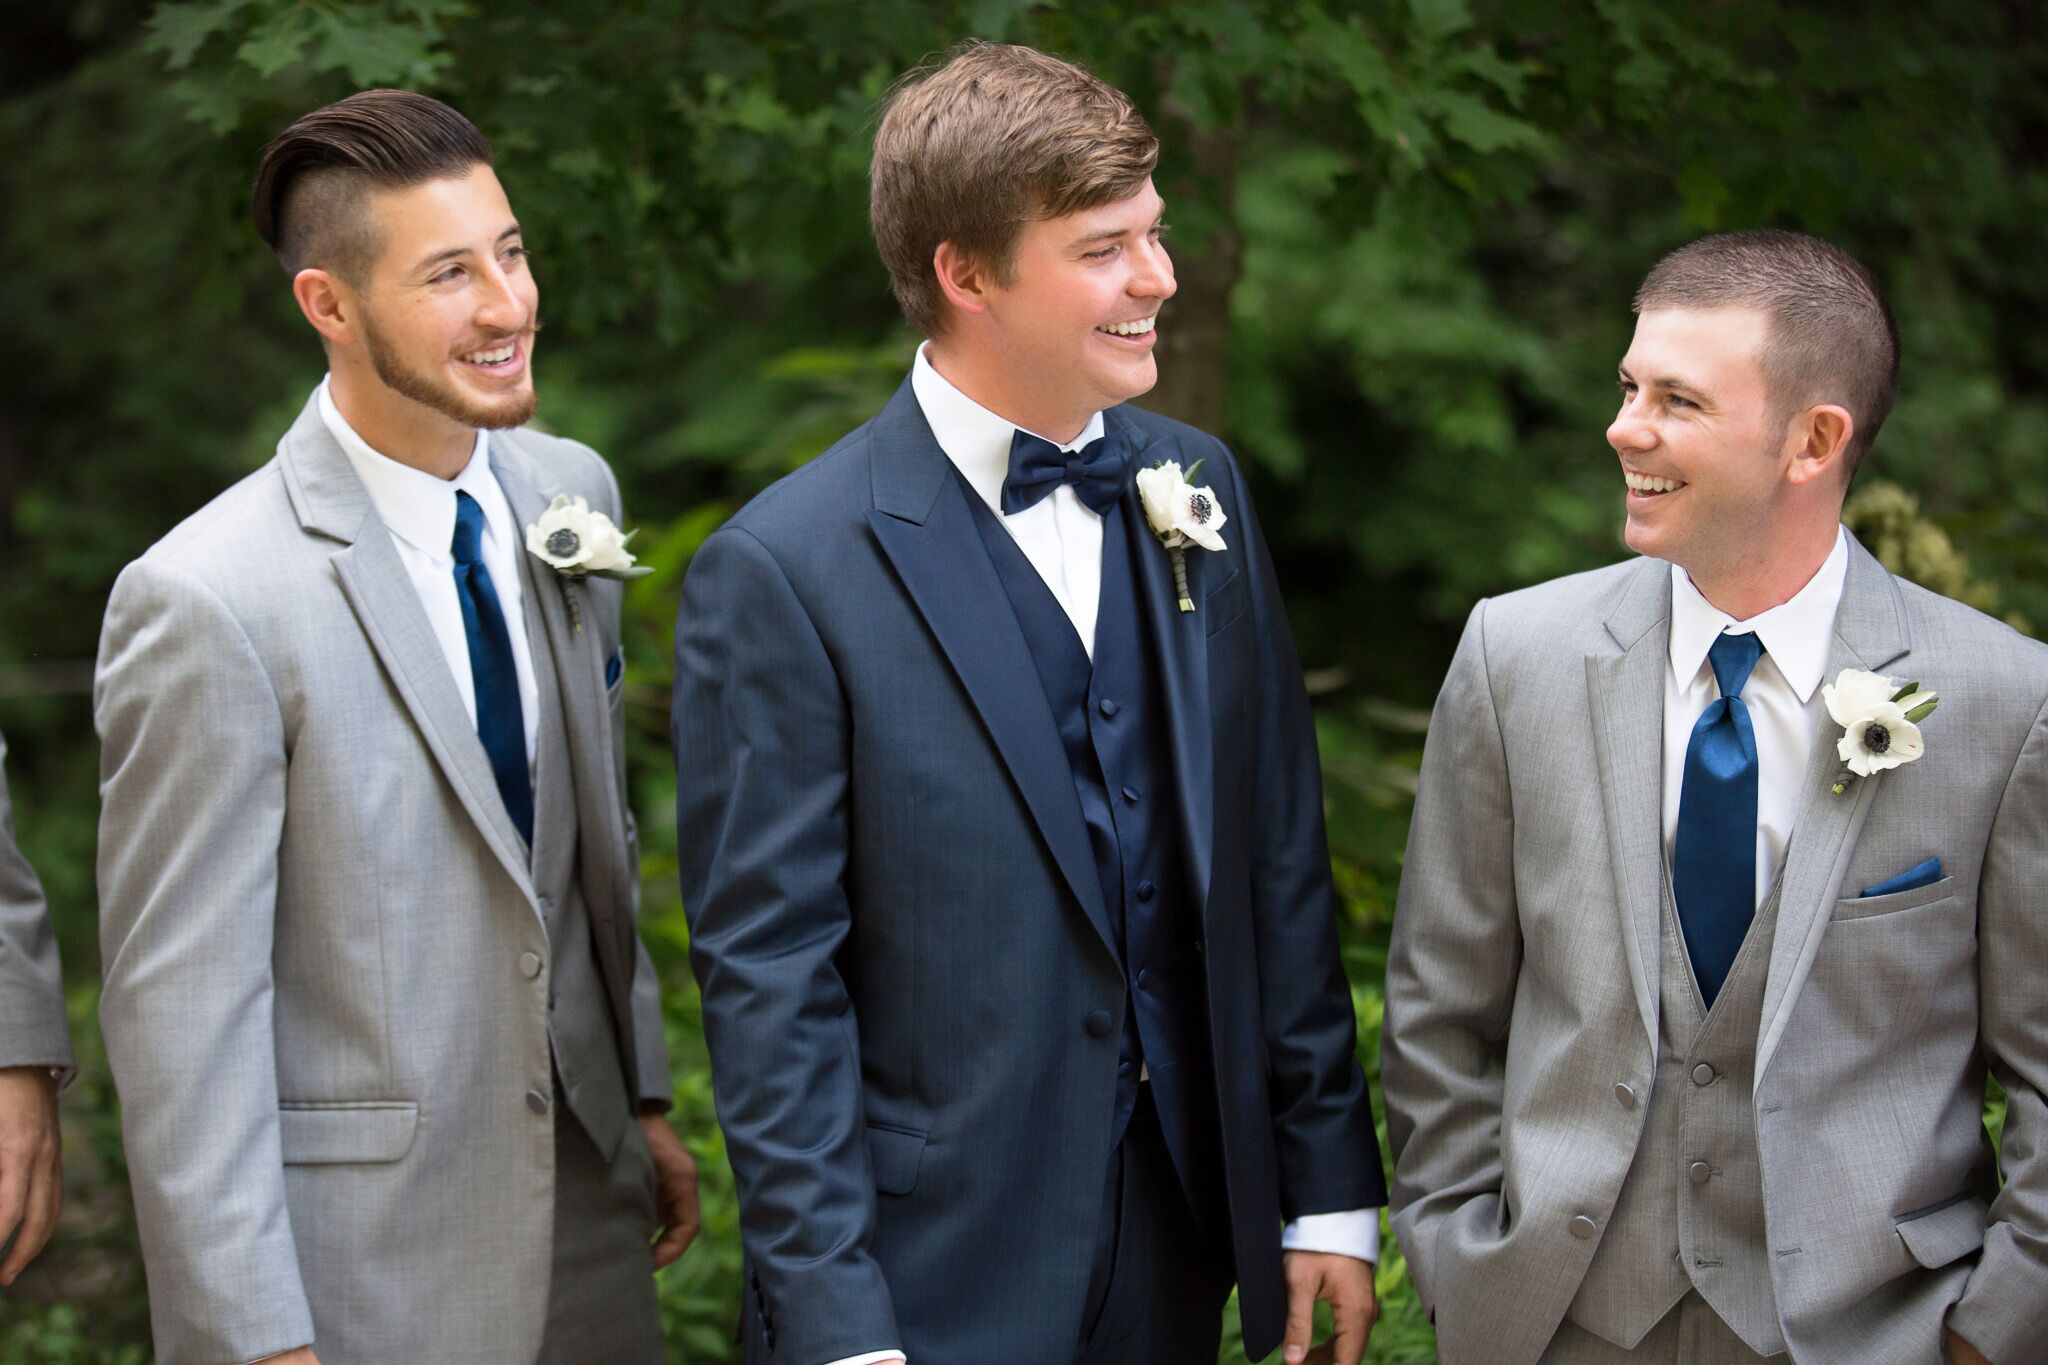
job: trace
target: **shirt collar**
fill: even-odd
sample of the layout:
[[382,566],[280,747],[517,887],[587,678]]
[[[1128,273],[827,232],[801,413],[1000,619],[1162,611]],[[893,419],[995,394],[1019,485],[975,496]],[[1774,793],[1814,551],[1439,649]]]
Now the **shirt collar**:
[[[1002,485],[1008,474],[1011,443],[1018,426],[983,407],[940,374],[927,358],[928,342],[919,345],[911,377],[913,392],[940,447],[990,509],[1000,512]],[[1105,429],[1102,414],[1097,411],[1073,441],[1052,443],[1064,450],[1075,450],[1103,436]]]
[[1820,568],[1794,598],[1739,623],[1708,602],[1679,565],[1671,565],[1672,605],[1669,657],[1674,676],[1683,684],[1698,675],[1715,640],[1724,632],[1758,634],[1770,659],[1803,704],[1810,700],[1824,673],[1848,566],[1847,536],[1839,527],[1835,545]]
[[453,480],[444,480],[377,452],[348,424],[330,395],[330,379],[324,379],[317,391],[320,416],[362,481],[380,520],[392,533],[437,560],[451,563],[457,491],[469,491],[486,513],[487,533],[497,534],[496,519],[502,503],[491,468],[487,432],[480,429],[469,461]]

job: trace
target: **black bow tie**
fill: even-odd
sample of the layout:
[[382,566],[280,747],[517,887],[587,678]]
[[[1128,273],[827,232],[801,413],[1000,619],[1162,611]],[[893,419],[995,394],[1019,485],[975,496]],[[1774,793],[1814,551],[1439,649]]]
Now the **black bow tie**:
[[1012,440],[1008,474],[1001,490],[1001,509],[1006,516],[1026,510],[1063,483],[1072,485],[1080,501],[1099,515],[1105,515],[1121,494],[1131,457],[1130,443],[1124,435],[1106,435],[1070,453],[1044,439],[1018,428]]

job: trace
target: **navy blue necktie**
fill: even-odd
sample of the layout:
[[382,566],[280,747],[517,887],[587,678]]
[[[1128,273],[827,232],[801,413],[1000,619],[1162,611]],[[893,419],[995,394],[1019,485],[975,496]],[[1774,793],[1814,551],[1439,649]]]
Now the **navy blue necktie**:
[[507,626],[493,582],[480,553],[485,513],[467,492],[458,491],[456,525],[453,537],[454,579],[461,608],[475,693],[477,729],[507,811],[528,845],[532,843],[533,799],[518,678]]
[[1705,709],[1693,728],[1685,760],[1672,869],[1673,888],[1684,940],[1703,999],[1710,1008],[1727,978],[1755,913],[1758,752],[1750,714],[1740,694],[1764,650],[1758,635],[1722,633],[1708,653],[1722,695]]
[[1001,511],[1012,516],[1029,508],[1063,483],[1072,485],[1081,502],[1099,515],[1105,515],[1121,494],[1131,457],[1129,441],[1123,435],[1106,435],[1070,453],[1044,439],[1018,428],[1013,437],[1008,472],[1001,492]]

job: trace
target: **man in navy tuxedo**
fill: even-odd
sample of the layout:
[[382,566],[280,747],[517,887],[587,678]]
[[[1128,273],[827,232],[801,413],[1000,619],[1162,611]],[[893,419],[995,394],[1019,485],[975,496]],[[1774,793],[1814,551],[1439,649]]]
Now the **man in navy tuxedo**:
[[[1155,321],[1175,287],[1152,177],[1158,143],[1128,99],[1077,67],[1025,48],[975,44],[898,90],[879,127],[872,171],[872,224],[904,313],[927,337],[909,378],[879,415],[757,498],[707,541],[690,570],[678,623],[674,720],[682,881],[721,1117],[739,1190],[746,1257],[745,1360],[799,1365],[1185,1365],[1217,1358],[1221,1306],[1236,1283],[1249,1354],[1305,1358],[1317,1298],[1335,1311],[1335,1359],[1357,1365],[1375,1311],[1371,1276],[1385,1191],[1337,942],[1313,726],[1270,564],[1234,458],[1210,435],[1124,405],[1155,384]],[[1202,488],[1168,483],[1158,510],[1184,529],[1185,593],[1135,483],[1139,470],[1200,462]]]

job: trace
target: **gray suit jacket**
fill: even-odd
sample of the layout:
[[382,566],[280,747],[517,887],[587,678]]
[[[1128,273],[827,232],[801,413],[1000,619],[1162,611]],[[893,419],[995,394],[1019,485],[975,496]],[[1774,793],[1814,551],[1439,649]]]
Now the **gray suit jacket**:
[[[1762,1016],[1755,1098],[1775,1294],[1787,1343],[1801,1365],[1933,1365],[1944,1320],[1999,1363],[2048,1359],[2048,833],[2048,649],[1971,610],[1891,576],[1855,542],[1826,675],[1864,667],[1939,690],[1923,759],[1832,793],[1840,728],[1823,716],[1788,857]],[[1434,713],[1387,970],[1384,1080],[1395,1164],[1394,1226],[1450,1365],[1534,1362],[1564,1316],[1598,1242],[1568,1234],[1580,1215],[1604,1228],[1641,1135],[1644,1111],[1614,1102],[1617,1081],[1647,1092],[1658,1031],[1662,704],[1670,597],[1668,564],[1640,559],[1481,603],[1474,611]],[[1987,1066],[2009,1092],[2002,1185],[1980,1117]],[[1856,893],[1937,855],[1947,875],[1932,886],[1866,899]]]
[[[57,1068],[67,1082],[73,1070],[73,1058],[66,1021],[57,949],[41,887],[34,872],[19,851],[14,834],[10,800],[4,776],[0,774],[0,1067],[41,1066]],[[4,737],[0,737],[0,764],[4,764],[6,749]]]
[[[120,1096],[160,1362],[226,1365],[314,1343],[322,1362],[531,1361],[538,1349],[549,1280],[554,1143],[547,1005],[549,945],[526,854],[411,581],[353,469],[309,402],[270,462],[189,518],[119,576],[104,624],[94,701],[103,746],[100,854],[105,1040]],[[625,797],[618,688],[607,693],[604,662],[618,651],[619,584],[531,579],[568,719],[584,893],[631,1093],[667,1100],[669,1084],[651,973],[636,945],[637,857]],[[618,517],[617,488],[600,458],[574,443],[520,430],[492,436],[493,466],[519,523],[530,524],[559,490]]]

